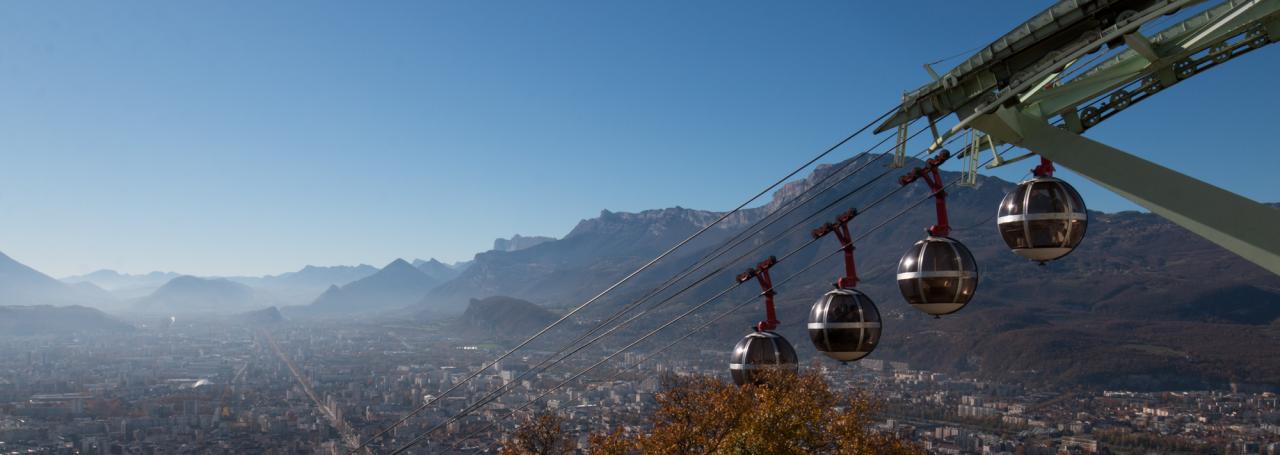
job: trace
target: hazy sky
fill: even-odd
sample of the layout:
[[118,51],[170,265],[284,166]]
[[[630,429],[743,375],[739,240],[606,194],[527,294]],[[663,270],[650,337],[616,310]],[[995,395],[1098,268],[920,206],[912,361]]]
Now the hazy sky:
[[[292,271],[306,264],[383,264],[399,256],[462,260],[511,234],[561,236],[602,209],[626,211],[675,206],[725,210],[897,102],[901,93],[928,80],[920,65],[985,44],[1051,2],[1041,1],[971,2],[552,2],[285,2],[27,2],[7,4],[0,14],[0,251],[56,277],[104,268],[133,272],[168,270],[196,274],[259,274]],[[1256,199],[1278,201],[1276,142],[1280,48],[1271,46],[1184,83],[1106,122],[1089,135]],[[1135,207],[1077,178],[1091,208],[1111,211]],[[1028,165],[997,174],[1017,179]]]

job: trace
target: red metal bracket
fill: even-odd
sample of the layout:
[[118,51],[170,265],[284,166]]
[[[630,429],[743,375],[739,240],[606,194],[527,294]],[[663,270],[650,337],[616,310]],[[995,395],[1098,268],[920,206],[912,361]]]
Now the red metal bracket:
[[841,244],[844,254],[845,276],[838,279],[836,286],[840,288],[850,289],[856,287],[859,281],[856,270],[854,259],[854,250],[848,224],[858,214],[856,209],[852,208],[837,217],[834,223],[827,223],[814,230],[812,234],[815,239],[820,238],[829,233],[834,233]]
[[1040,164],[1032,169],[1033,175],[1037,177],[1052,177],[1055,170],[1055,168],[1052,162],[1046,158],[1040,156]]
[[756,267],[749,269],[736,277],[736,280],[739,284],[752,279],[756,279],[762,289],[762,293],[765,298],[766,319],[758,323],[755,328],[758,331],[769,331],[773,330],[778,326],[779,322],[776,317],[774,301],[775,293],[768,270],[777,263],[777,259],[771,255],[769,258],[759,263]]
[[950,232],[945,199],[946,195],[938,167],[950,157],[950,152],[943,148],[935,158],[927,160],[924,168],[917,167],[899,179],[899,183],[905,186],[919,179],[923,179],[933,193],[938,223],[928,229],[929,235],[940,236],[947,236]]

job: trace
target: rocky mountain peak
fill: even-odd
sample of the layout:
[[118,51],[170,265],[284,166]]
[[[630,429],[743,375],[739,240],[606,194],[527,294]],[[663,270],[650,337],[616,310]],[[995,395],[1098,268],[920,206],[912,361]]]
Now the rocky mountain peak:
[[538,236],[523,236],[519,234],[515,234],[512,238],[508,239],[499,238],[494,240],[493,251],[503,251],[507,252],[523,250],[544,243],[556,240],[554,237]]

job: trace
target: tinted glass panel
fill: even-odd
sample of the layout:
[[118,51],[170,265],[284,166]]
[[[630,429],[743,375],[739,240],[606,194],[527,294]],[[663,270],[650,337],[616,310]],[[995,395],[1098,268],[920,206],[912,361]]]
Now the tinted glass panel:
[[906,252],[900,260],[898,268],[898,273],[904,273],[915,272],[919,270],[919,265],[917,261],[920,249],[925,245],[921,242],[918,242]]
[[828,346],[824,332],[824,330],[818,329],[808,329],[808,333],[810,340],[817,350],[826,352],[829,351],[833,351]]
[[955,303],[967,303],[971,300],[975,293],[978,282],[978,279],[974,278],[969,278],[960,280]]
[[1022,213],[1022,207],[1023,195],[1028,185],[1023,183],[1009,193],[1007,193],[1000,204],[998,216],[1017,215]]
[[1028,246],[1024,232],[1024,227],[1021,221],[998,224],[998,229],[1002,238],[1010,248],[1015,249],[1027,248]]
[[826,336],[830,343],[828,351],[838,352],[859,351],[859,343],[863,329],[852,328],[834,329],[826,329]]
[[921,278],[920,282],[924,292],[923,297],[925,303],[950,303],[955,301],[960,280],[956,278],[944,277],[938,278]]
[[918,288],[916,279],[902,279],[897,281],[901,292],[905,300],[909,303],[913,304],[924,303],[924,302]]
[[798,357],[792,345],[784,338],[780,337],[776,338],[778,351],[781,357],[777,359],[777,363],[783,364],[783,365],[794,371],[798,362]]
[[1055,190],[1060,186],[1052,181],[1042,181],[1032,183],[1029,197],[1026,202],[1026,211],[1031,214],[1065,212],[1069,210],[1064,199],[1058,195],[1063,194]]
[[1082,197],[1079,194],[1071,185],[1064,183],[1061,185],[1072,200],[1072,210],[1077,213],[1087,213],[1087,209]]
[[859,299],[861,306],[862,304],[863,318],[865,322],[881,322],[880,315],[876,306],[870,299],[864,295],[861,295]]
[[949,271],[956,270],[960,263],[955,254],[955,251],[948,242],[941,241],[927,242],[924,258],[922,258],[921,271]]
[[734,350],[731,356],[731,363],[746,363],[746,354],[751,338],[747,337],[741,340],[735,345]]
[[[832,296],[827,313],[827,322],[836,323],[856,323],[863,322],[859,302],[854,296],[845,294],[837,294]],[[826,328],[825,335],[831,351],[852,351],[857,350],[861,336],[861,329],[851,328]]]
[[853,296],[846,294],[834,294],[831,299],[829,308],[827,310],[827,322],[861,322],[861,314],[857,300]]
[[976,262],[971,252],[963,244],[958,243],[954,244],[960,258],[963,271],[972,271],[976,272],[978,269]]
[[1068,229],[1069,223],[1065,220],[1033,220],[1027,222],[1028,228],[1030,235],[1030,246],[1037,248],[1060,247],[1068,245]]
[[1070,233],[1069,244],[1073,248],[1079,245],[1082,241],[1087,229],[1087,221],[1081,220],[1072,220]]
[[865,332],[863,341],[864,345],[864,350],[869,351],[873,350],[877,346],[881,336],[882,328],[875,328],[873,329],[869,329]]
[[772,342],[768,338],[762,337],[753,337],[748,349],[747,354],[748,363],[755,365],[761,365],[774,363],[774,347]]
[[828,301],[830,294],[826,294],[812,305],[808,319],[809,322],[823,322],[823,315],[825,312],[827,300]]

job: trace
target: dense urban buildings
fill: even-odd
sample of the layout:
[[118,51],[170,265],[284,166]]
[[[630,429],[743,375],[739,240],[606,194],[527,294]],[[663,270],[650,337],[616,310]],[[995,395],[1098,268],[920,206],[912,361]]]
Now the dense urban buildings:
[[[450,388],[506,348],[448,335],[447,327],[382,324],[248,326],[213,322],[145,328],[131,333],[70,336],[0,337],[0,453],[97,454],[257,453],[340,453]],[[936,454],[1168,453],[1280,454],[1280,398],[1269,392],[1224,390],[1147,393],[1127,391],[1043,390],[930,372],[920,366],[871,358],[845,366],[824,359],[805,368],[820,368],[837,389],[864,389],[884,402],[878,429],[902,434]],[[505,360],[433,405],[393,433],[394,440],[375,443],[376,452],[386,452],[433,426],[439,429],[412,453],[492,453],[516,422],[512,411],[620,346],[592,347],[551,370],[539,373],[535,366],[550,353],[536,350]],[[623,372],[617,371],[642,359],[642,353],[628,353],[539,400],[529,408],[555,410],[569,420],[569,430],[585,444],[589,433],[610,428],[642,431],[665,375],[710,374],[724,376],[727,353],[721,350],[677,349]],[[488,393],[506,385],[511,392],[457,422],[447,419]]]

